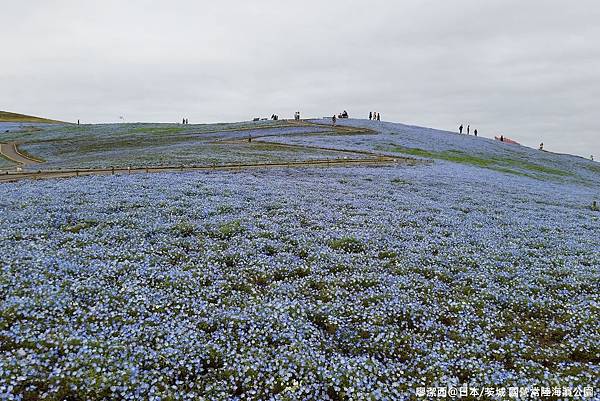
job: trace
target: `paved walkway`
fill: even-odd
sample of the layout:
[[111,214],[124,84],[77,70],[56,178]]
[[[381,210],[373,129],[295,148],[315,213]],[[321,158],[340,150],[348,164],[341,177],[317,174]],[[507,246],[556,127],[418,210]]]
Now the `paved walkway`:
[[16,143],[0,143],[0,154],[9,159],[21,165],[31,165],[40,163],[40,161],[31,158],[19,152]]

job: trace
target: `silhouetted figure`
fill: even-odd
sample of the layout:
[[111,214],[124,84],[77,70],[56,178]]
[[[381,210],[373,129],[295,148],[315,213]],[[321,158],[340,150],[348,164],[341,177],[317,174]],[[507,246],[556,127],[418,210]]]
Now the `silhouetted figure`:
[[500,141],[503,142],[504,142],[504,138],[502,134],[500,137]]
[[372,120],[372,112],[370,112],[369,115],[369,120]]
[[476,128],[474,131],[474,136],[478,137],[476,136],[478,136],[478,131]]
[[539,150],[544,150],[543,147],[544,149],[544,144],[542,143],[540,143],[539,148]]
[[380,115],[381,114],[377,113],[377,121],[380,121]]
[[335,128],[337,119],[335,115],[335,113],[332,117],[332,124]]
[[463,129],[463,125],[461,124],[459,127],[459,133],[462,134]]
[[185,124],[185,118],[182,118],[182,124]]
[[77,125],[80,125],[80,121],[78,118],[77,123]]
[[470,133],[470,125],[468,125],[467,128],[467,135],[471,134]]

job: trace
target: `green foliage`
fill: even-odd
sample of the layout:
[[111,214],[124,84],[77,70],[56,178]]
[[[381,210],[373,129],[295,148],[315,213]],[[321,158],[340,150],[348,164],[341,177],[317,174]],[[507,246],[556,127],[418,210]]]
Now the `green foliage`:
[[96,226],[99,222],[89,220],[91,221],[84,221],[69,225],[62,226],[62,230],[66,232],[74,233],[78,233],[83,230]]
[[244,229],[239,221],[236,220],[221,224],[218,228],[210,233],[212,237],[223,240],[229,239],[243,232]]
[[360,253],[366,251],[366,245],[359,240],[355,238],[351,237],[343,237],[343,238],[331,240],[329,243],[330,248],[336,250],[340,250],[349,253]]
[[176,224],[172,227],[172,231],[177,235],[184,237],[186,237],[194,235],[197,231],[195,225],[185,221],[183,221]]

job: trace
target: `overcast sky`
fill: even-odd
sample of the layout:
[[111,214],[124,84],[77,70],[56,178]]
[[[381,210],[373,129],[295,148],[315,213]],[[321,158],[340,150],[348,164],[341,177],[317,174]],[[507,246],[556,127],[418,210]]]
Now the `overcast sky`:
[[500,133],[534,147],[543,141],[549,150],[600,157],[600,2],[596,0],[394,0],[345,1],[229,0],[201,1],[99,0],[0,0],[0,36],[2,40],[0,63],[0,109],[71,121],[113,122],[123,115],[127,121],[179,121],[186,115],[191,123],[246,120],[275,113],[285,119],[299,109],[303,116],[325,116],[347,109],[352,117],[366,117],[371,109],[380,112],[383,119],[455,131],[461,122],[490,137]]

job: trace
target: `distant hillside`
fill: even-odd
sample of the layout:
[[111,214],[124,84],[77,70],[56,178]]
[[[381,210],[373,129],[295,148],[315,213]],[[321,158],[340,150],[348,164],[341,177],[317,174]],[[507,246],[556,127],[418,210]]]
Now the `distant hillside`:
[[0,122],[13,122],[20,123],[18,122],[29,123],[45,123],[49,124],[54,123],[63,123],[60,121],[54,120],[38,117],[20,114],[3,111],[0,111]]

